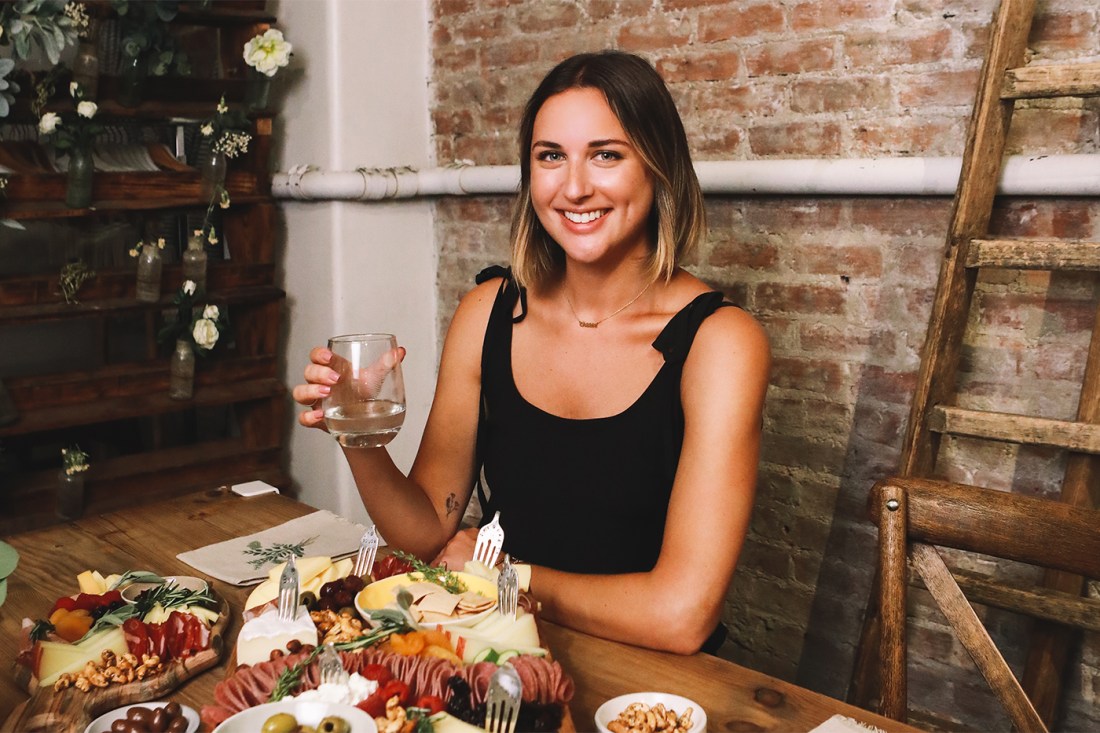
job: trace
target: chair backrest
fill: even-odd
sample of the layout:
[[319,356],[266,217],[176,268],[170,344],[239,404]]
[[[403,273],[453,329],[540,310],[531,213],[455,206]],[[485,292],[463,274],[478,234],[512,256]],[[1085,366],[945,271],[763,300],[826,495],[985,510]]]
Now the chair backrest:
[[[1082,578],[1100,578],[1100,511],[1075,507],[1061,502],[927,479],[895,478],[877,483],[871,492],[871,515],[879,527],[879,670],[880,714],[904,721],[907,716],[906,667],[906,607],[909,561],[921,576],[929,592],[1011,718],[1016,731],[1044,731],[1048,730],[980,621],[962,587],[967,587],[969,598],[1044,619],[1083,628],[1100,629],[1100,602],[1081,597]],[[1076,592],[1010,588],[969,578],[949,570],[935,546],[964,550],[1038,566],[1076,578]]]

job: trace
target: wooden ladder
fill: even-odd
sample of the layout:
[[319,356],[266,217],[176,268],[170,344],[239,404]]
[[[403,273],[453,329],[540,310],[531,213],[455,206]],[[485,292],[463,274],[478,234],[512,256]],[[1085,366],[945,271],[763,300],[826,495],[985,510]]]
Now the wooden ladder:
[[[968,131],[960,176],[902,453],[900,476],[932,477],[942,434],[1065,448],[1069,453],[1060,500],[1079,506],[1096,506],[1100,494],[1100,307],[1093,328],[1076,418],[1069,422],[956,407],[956,376],[968,315],[979,268],[1002,268],[1048,270],[1100,270],[1100,241],[989,238],[988,228],[1016,99],[1100,96],[1100,62],[1025,67],[1025,53],[1036,0],[1002,0],[994,18]],[[1056,714],[1074,631],[1051,621],[1038,621],[1032,637],[1022,686],[1048,727]],[[875,696],[873,677],[876,627],[873,594],[848,697],[865,708]],[[1045,577],[1046,586],[1079,595],[1085,590],[1082,577],[1052,571]]]

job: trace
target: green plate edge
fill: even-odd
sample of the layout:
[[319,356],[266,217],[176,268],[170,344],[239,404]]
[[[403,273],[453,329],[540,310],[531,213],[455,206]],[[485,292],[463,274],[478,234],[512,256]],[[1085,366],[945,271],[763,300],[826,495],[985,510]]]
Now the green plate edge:
[[18,563],[19,555],[15,548],[0,540],[0,579],[6,578],[13,573]]
[[0,605],[1,607],[6,599],[7,591],[7,579],[0,579]]

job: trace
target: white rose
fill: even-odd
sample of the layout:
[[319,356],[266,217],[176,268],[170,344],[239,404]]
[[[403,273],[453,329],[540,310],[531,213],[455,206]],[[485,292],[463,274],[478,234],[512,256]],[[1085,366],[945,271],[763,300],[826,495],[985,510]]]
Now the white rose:
[[95,116],[98,108],[96,102],[86,101],[80,101],[77,106],[77,113],[81,116],[89,119]]
[[186,280],[183,284],[182,288],[183,292],[189,295],[193,295],[195,292],[197,287],[195,282],[191,280]]
[[217,321],[220,314],[219,308],[215,305],[207,305],[203,312],[203,318],[213,321]]
[[208,123],[201,126],[200,131],[203,136],[207,137],[213,134],[213,124]]
[[69,86],[70,96],[77,98],[77,92],[79,88],[79,84],[73,80]]
[[247,64],[268,76],[274,76],[278,68],[284,67],[289,63],[289,59],[292,49],[292,45],[284,40],[282,32],[276,29],[270,29],[263,34],[254,37],[245,44],[243,56]]
[[200,347],[207,350],[212,349],[218,341],[219,333],[216,324],[212,321],[206,318],[202,318],[195,322],[192,335],[195,343]]
[[39,130],[41,134],[47,135],[53,133],[59,125],[61,121],[59,115],[53,112],[46,112],[41,118],[39,124]]

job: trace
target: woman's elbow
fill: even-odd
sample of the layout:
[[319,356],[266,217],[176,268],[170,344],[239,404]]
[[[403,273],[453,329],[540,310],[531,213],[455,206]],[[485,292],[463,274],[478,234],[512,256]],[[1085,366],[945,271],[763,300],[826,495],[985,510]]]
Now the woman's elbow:
[[708,603],[690,602],[670,603],[662,613],[661,628],[661,640],[657,646],[661,650],[684,655],[689,655],[698,653],[713,633],[719,621],[720,612],[719,608],[708,609]]

